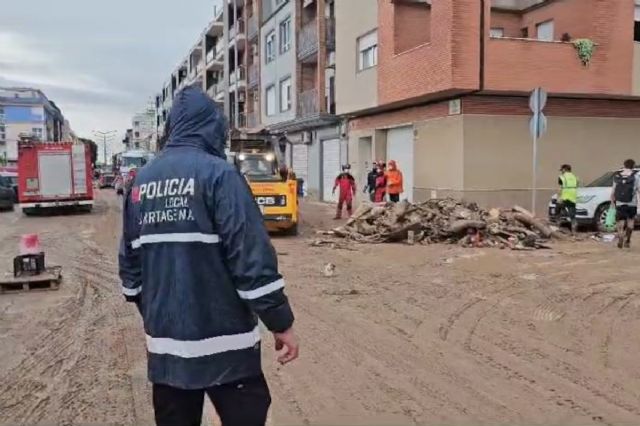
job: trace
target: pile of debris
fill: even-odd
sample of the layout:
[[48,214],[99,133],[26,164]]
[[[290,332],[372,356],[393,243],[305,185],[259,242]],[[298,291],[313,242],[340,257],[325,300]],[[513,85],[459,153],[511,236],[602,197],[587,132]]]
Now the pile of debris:
[[483,210],[474,203],[466,203],[449,198],[445,199],[434,199],[418,204],[413,204],[407,201],[387,205],[362,204],[344,226],[323,233],[362,243],[377,243],[406,241],[410,244],[454,243],[469,247],[491,247],[510,248],[516,250],[532,250],[540,248],[550,248],[547,244],[550,239],[562,239],[566,235],[535,218],[529,211],[517,206],[510,209],[499,209]]

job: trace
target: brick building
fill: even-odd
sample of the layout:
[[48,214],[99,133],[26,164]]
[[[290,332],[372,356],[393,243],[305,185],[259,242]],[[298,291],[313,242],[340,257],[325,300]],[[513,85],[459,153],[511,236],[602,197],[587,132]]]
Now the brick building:
[[[551,94],[545,111],[549,119],[549,132],[541,139],[537,184],[542,201],[555,188],[558,165],[571,162],[584,182],[595,178],[630,157],[640,158],[640,97],[640,45],[634,41],[640,37],[640,10],[633,0],[336,0],[337,31],[336,46],[337,113],[348,119],[348,156],[361,183],[373,159],[396,159],[405,175],[407,198],[419,200],[434,196],[455,195],[487,204],[520,203],[528,205],[532,183],[532,158],[529,131],[528,93],[539,85]],[[596,44],[588,65],[583,63],[573,42],[586,38]]]

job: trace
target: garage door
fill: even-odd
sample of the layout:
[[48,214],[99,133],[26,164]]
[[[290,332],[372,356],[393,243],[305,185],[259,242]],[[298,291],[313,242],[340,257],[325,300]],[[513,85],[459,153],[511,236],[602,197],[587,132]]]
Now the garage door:
[[322,165],[323,187],[323,200],[327,202],[337,202],[338,200],[337,195],[332,194],[335,179],[340,172],[341,167],[340,160],[340,143],[339,139],[333,139],[331,140],[326,140],[322,142]]
[[403,174],[404,182],[404,192],[401,196],[401,199],[407,199],[413,202],[414,172],[414,160],[413,156],[414,152],[413,139],[414,139],[412,126],[402,127],[389,130],[387,134],[387,162],[391,160],[395,160],[399,169]]
[[304,179],[305,182],[307,182],[308,170],[308,145],[301,144],[292,145],[292,168],[297,177]]

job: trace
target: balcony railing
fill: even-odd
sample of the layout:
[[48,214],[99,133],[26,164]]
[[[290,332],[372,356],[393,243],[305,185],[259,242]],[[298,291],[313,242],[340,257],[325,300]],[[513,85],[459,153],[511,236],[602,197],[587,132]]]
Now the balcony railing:
[[259,79],[259,71],[258,66],[255,64],[249,66],[248,85],[252,88],[258,85]]
[[217,21],[222,20],[223,11],[223,7],[219,7],[216,5],[214,5],[214,19]]
[[335,19],[333,18],[327,18],[325,19],[326,25],[326,41],[327,49],[331,50],[335,50],[335,37],[336,39],[335,32]]
[[216,51],[215,47],[206,52],[206,64],[209,64],[215,59],[216,55]]
[[232,40],[238,35],[244,34],[245,28],[243,19],[238,19],[235,24],[231,25],[229,28],[229,40]]
[[231,72],[229,78],[229,83],[232,85],[238,82],[246,80],[246,74],[245,67],[241,66],[236,69],[236,70]]
[[215,49],[216,55],[223,52],[224,50],[224,41],[222,37],[220,38],[219,38],[215,46]]
[[248,20],[248,24],[247,35],[249,39],[253,40],[258,34],[258,24],[257,15],[253,14]]
[[223,82],[219,82],[214,85],[215,89],[215,97],[217,98],[219,95],[224,93],[225,89]]
[[301,117],[305,117],[319,113],[318,90],[314,88],[300,93],[298,100],[298,112]]
[[317,23],[315,19],[303,26],[298,35],[297,52],[299,59],[303,59],[316,53],[318,49],[318,40]]
[[[303,26],[298,35],[298,42],[297,53],[299,59],[304,59],[317,53],[319,47],[318,24],[316,18]],[[335,22],[334,18],[325,18],[326,45],[329,50],[335,50]]]

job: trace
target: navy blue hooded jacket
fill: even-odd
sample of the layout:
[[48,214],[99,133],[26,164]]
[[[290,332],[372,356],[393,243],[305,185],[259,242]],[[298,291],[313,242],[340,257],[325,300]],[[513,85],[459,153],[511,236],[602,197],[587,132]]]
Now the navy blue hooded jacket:
[[226,133],[226,122],[219,108],[199,88],[187,87],[177,95],[169,117],[169,141],[161,154],[138,173],[133,187],[125,199],[123,231],[119,258],[123,292],[128,301],[137,302],[143,317],[148,354],[148,374],[151,382],[186,389],[198,389],[231,382],[261,374],[260,351],[260,335],[256,315],[272,332],[282,332],[293,326],[293,315],[283,290],[284,282],[278,271],[277,258],[263,223],[263,219],[246,182],[234,167],[225,161],[224,148]]

